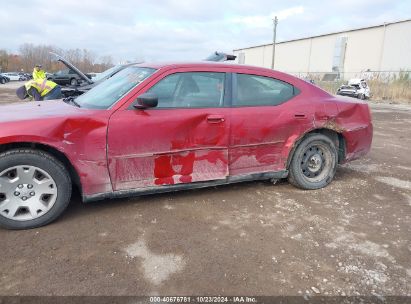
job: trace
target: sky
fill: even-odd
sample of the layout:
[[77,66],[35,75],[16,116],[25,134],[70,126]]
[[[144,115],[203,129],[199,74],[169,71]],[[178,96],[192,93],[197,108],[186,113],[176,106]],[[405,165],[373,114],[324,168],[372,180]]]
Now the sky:
[[170,61],[201,60],[216,50],[230,53],[235,49],[273,42],[273,17],[278,15],[277,41],[281,41],[355,28],[374,25],[411,18],[411,0],[377,0],[311,1],[243,0],[153,0],[149,1],[133,0],[60,0],[56,1],[32,0],[0,0],[0,18],[3,28],[0,34],[0,48],[17,54],[19,46],[25,43],[51,45],[65,49],[84,48],[91,50],[98,56],[112,56],[115,62],[124,61]]

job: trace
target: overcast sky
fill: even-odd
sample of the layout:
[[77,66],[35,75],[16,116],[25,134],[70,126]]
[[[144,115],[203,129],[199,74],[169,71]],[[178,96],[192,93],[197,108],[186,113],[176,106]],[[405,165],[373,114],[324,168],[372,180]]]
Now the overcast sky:
[[106,0],[63,0],[53,1],[31,0],[0,0],[0,19],[3,26],[0,35],[0,49],[16,52],[22,43],[46,44],[64,48],[86,48],[93,51],[99,56],[111,55],[116,61],[125,60],[142,60],[149,61],[172,60],[192,60],[203,59],[216,50],[230,52],[234,49],[272,42],[272,19],[276,14],[279,18],[277,41],[281,41],[347,29],[379,24],[387,22],[411,18],[411,0],[386,0],[300,1],[254,0],[153,0],[149,1],[127,0],[110,1]]

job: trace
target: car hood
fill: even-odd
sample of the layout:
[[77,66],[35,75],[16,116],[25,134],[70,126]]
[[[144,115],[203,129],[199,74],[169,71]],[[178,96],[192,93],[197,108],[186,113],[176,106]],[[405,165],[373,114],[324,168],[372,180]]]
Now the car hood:
[[64,65],[70,69],[71,69],[77,74],[85,81],[89,84],[93,84],[95,82],[89,78],[82,72],[76,67],[68,61],[63,57],[55,53],[51,52],[49,53],[56,57],[57,61],[59,61],[63,63]]
[[0,106],[0,123],[22,121],[43,119],[60,117],[75,116],[84,114],[88,110],[76,107],[66,103],[61,100],[55,100],[53,101],[27,102]]

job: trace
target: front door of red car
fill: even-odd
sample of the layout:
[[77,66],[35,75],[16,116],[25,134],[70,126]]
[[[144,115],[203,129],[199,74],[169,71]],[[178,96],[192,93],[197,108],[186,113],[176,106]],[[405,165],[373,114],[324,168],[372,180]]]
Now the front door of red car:
[[225,87],[227,82],[225,73],[205,72],[190,72],[169,73],[148,88],[139,93],[139,97],[144,92],[154,93],[158,98],[158,106],[153,108],[139,109],[130,106],[126,109],[121,109],[114,113],[110,119],[108,131],[108,152],[109,168],[114,190],[123,190],[202,181],[225,179],[228,173],[229,108],[224,108]]
[[231,133],[229,153],[230,154],[229,167],[230,175],[243,175],[284,170],[286,160],[282,155],[284,145],[291,134],[297,134],[301,124],[306,122],[296,119],[296,111],[290,104],[298,93],[297,89],[290,84],[274,78],[248,74],[234,74],[233,82],[234,92],[232,104]]

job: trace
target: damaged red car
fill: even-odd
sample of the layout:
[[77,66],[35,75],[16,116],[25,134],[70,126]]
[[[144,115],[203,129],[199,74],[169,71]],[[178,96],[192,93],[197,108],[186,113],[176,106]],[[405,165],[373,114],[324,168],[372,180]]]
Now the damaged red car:
[[130,66],[77,98],[0,106],[0,226],[12,229],[22,229],[43,226],[61,215],[69,203],[73,186],[78,188],[84,202],[137,195],[211,186],[251,180],[274,180],[288,178],[290,183],[302,189],[318,189],[330,184],[335,174],[337,165],[364,156],[370,149],[372,138],[372,125],[369,107],[363,101],[336,97],[307,82],[283,73],[263,68],[222,63],[148,64]]

